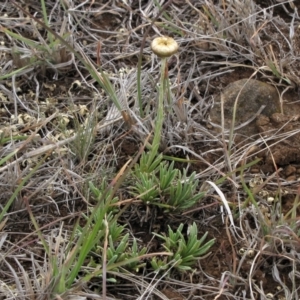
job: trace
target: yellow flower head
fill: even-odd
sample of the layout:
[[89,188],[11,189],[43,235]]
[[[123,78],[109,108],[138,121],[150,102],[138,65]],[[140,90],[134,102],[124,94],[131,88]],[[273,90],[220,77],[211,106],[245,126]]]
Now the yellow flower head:
[[165,37],[158,37],[153,40],[151,44],[151,48],[152,50],[158,57],[163,58],[169,57],[177,52],[179,47],[178,44],[173,38],[167,37],[163,36]]

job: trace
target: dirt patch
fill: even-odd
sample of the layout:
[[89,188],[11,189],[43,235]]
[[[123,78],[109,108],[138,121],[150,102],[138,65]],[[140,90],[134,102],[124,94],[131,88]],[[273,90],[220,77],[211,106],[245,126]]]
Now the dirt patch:
[[[267,142],[268,146],[268,150],[266,150],[264,172],[268,172],[272,171],[276,167],[285,167],[291,169],[291,165],[299,165],[300,161],[299,149],[300,145],[300,140],[299,127],[300,129],[299,115],[289,116],[284,115],[276,113],[269,118],[265,116],[260,116],[256,123],[263,138],[267,140],[270,137],[276,136],[276,138],[272,139],[270,143]],[[295,175],[288,172],[287,174],[294,177],[289,177],[289,180],[296,180]]]

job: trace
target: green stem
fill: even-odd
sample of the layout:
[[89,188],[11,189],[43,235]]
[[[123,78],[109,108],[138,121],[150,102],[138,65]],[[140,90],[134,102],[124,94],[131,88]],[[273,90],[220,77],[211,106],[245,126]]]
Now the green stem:
[[139,107],[140,115],[141,118],[144,118],[144,114],[142,102],[142,93],[141,88],[142,90],[141,83],[141,73],[142,55],[140,55],[139,58],[137,74],[137,94]]
[[160,145],[162,129],[164,117],[164,104],[165,86],[166,74],[167,58],[162,58],[161,61],[161,73],[159,91],[159,97],[158,102],[157,115],[155,127],[154,136],[150,153],[149,162],[149,164],[151,164],[157,154]]

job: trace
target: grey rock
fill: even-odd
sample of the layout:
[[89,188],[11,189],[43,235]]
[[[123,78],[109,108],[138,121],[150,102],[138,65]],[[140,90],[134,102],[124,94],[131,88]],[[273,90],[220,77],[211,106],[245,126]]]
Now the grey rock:
[[[235,124],[234,122],[235,131],[244,135],[251,135],[257,133],[257,130],[255,124],[255,118],[253,118],[261,108],[262,106],[266,106],[261,113],[269,117],[274,113],[280,112],[280,99],[277,90],[272,86],[266,83],[256,80],[250,79],[241,79],[230,84],[224,89],[222,93],[224,101],[224,125],[225,129],[230,129],[233,118],[234,105],[237,98],[237,107],[235,117]],[[210,114],[210,118],[212,122],[218,125],[221,125],[221,95],[217,95],[214,105],[211,110]],[[245,126],[239,128],[240,125],[251,119],[252,118],[253,120]]]

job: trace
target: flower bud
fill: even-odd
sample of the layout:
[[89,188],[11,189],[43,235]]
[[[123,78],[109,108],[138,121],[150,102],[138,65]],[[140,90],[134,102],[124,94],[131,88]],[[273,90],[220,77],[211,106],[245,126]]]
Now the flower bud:
[[161,58],[165,58],[169,57],[177,52],[179,47],[178,44],[173,38],[167,37],[163,36],[165,37],[158,37],[153,40],[151,44],[151,48],[154,53],[159,57]]

